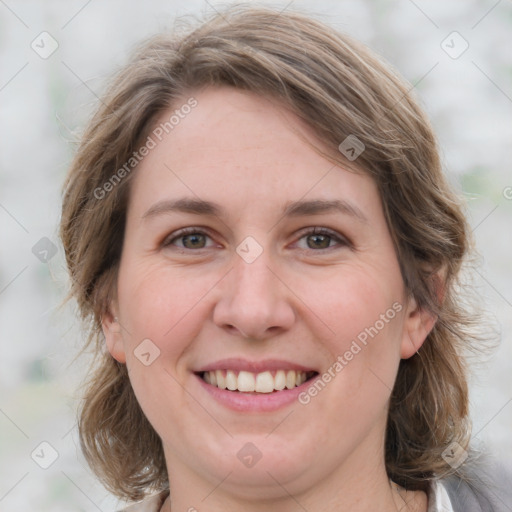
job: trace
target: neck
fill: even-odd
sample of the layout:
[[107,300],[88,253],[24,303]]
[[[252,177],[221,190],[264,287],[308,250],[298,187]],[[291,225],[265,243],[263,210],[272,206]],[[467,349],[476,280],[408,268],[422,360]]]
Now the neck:
[[[236,481],[236,472],[228,473],[221,482],[204,481],[196,474],[182,470],[171,473],[172,511],[187,511],[204,510],[210,512],[224,512],[228,510],[243,510],[247,512],[295,512],[301,508],[310,512],[338,512],[342,511],[361,512],[397,512],[427,512],[427,496],[421,491],[407,491],[388,479],[384,466],[363,471],[354,466],[351,472],[336,471],[326,479],[301,492],[297,492],[291,483],[279,483],[269,473],[267,492],[262,487],[261,492],[251,489],[244,495]],[[162,508],[162,512],[171,512],[171,500],[167,499]]]

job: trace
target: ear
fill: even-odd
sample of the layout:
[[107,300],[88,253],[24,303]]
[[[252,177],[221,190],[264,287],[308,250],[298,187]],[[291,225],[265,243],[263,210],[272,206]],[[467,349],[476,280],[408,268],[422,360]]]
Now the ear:
[[430,312],[422,308],[418,307],[417,303],[414,297],[410,297],[408,303],[405,314],[403,335],[400,354],[402,359],[407,359],[413,356],[421,347],[434,326],[437,320],[436,316]]
[[[415,298],[411,295],[406,309],[404,330],[401,348],[401,355],[402,359],[407,359],[413,356],[421,347],[437,321],[437,316],[424,308],[419,307]],[[439,304],[443,303],[445,297],[447,274],[447,267],[446,264],[431,274],[432,284]]]
[[117,307],[115,304],[111,304],[108,311],[103,314],[101,322],[103,332],[105,337],[107,348],[114,359],[121,363],[126,363],[126,357],[122,335],[122,329],[117,317]]

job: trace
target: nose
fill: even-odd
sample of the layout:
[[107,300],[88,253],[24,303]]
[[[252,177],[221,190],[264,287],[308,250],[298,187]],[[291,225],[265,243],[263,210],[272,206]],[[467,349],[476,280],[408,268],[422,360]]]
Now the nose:
[[219,291],[221,295],[215,305],[213,319],[215,324],[235,335],[239,335],[252,340],[263,340],[290,329],[295,320],[295,313],[292,303],[292,294],[277,271],[272,268],[271,262],[264,251],[254,262],[248,263],[235,254],[234,266],[223,281],[223,285]]

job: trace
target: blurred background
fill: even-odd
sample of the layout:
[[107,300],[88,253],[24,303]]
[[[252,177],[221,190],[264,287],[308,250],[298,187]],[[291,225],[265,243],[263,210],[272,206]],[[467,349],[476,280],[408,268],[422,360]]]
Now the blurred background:
[[[114,511],[123,505],[107,493],[87,468],[78,448],[75,417],[85,360],[74,360],[84,339],[78,327],[73,303],[60,308],[68,288],[62,249],[57,237],[62,183],[73,154],[75,136],[82,129],[102,93],[106,78],[125,63],[135,44],[155,32],[170,30],[177,17],[212,13],[231,2],[205,1],[150,0],[145,2],[106,0],[35,1],[0,0],[0,347],[0,511]],[[444,166],[450,179],[467,200],[468,213],[481,257],[475,284],[490,323],[501,342],[490,358],[474,367],[471,388],[475,446],[485,448],[512,464],[512,160],[512,2],[508,0],[413,0],[297,1],[257,2],[282,9],[305,11],[366,43],[395,66],[410,82],[438,133]]]

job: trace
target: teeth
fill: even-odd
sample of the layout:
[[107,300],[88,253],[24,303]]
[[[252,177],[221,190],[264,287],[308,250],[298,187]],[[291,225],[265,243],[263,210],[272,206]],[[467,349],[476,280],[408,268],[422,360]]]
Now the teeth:
[[281,370],[280,370],[276,372],[275,378],[275,382],[274,386],[276,390],[283,390],[286,386],[286,375],[285,371]]
[[257,374],[256,379],[255,391],[262,393],[271,393],[274,389],[274,379],[272,374],[268,371],[261,373]]
[[255,392],[255,381],[254,376],[252,373],[245,371],[240,371],[238,378],[238,383],[237,390],[245,392]]
[[288,389],[292,389],[295,387],[296,381],[296,376],[295,372],[291,371],[288,371],[286,374],[286,388]]
[[256,374],[246,371],[237,372],[232,370],[217,370],[213,371],[204,372],[202,376],[206,382],[221,389],[227,389],[233,391],[247,392],[270,393],[274,391],[280,391],[286,388],[290,390],[303,383],[314,373],[307,373],[302,371],[288,370],[279,370],[275,372],[267,371]]
[[226,385],[227,389],[233,391],[238,389],[238,380],[236,374],[232,371],[227,371],[226,376]]
[[216,386],[221,389],[226,389],[226,383],[224,375],[222,371],[218,370],[214,372],[205,372],[205,374],[208,373],[210,374],[210,380],[211,382],[211,377],[213,373],[216,377]]

